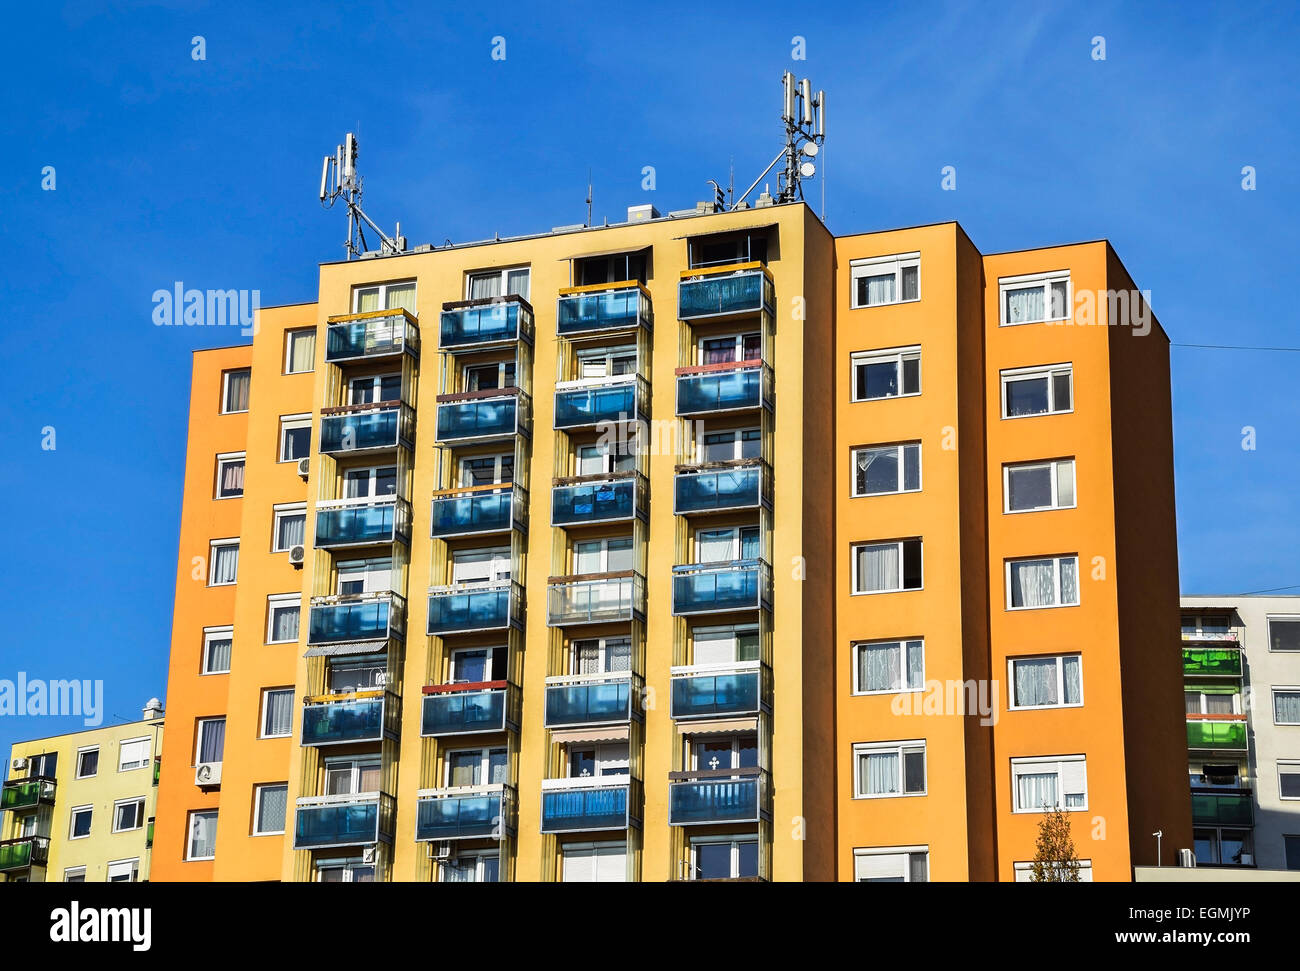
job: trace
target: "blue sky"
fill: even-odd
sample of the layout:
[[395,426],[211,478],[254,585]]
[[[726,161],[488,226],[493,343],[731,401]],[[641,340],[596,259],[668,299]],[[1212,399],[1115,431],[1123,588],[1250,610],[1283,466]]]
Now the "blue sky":
[[[736,182],[746,186],[779,149],[780,73],[788,67],[827,91],[826,217],[838,235],[957,218],[984,252],[1109,237],[1176,343],[1300,346],[1289,293],[1300,185],[1296,56],[1300,17],[1293,5],[1045,3],[814,4],[788,22],[780,5],[512,4],[304,4],[142,3],[111,13],[98,3],[18,5],[0,39],[4,142],[0,178],[6,317],[0,347],[10,378],[0,406],[4,443],[3,507],[8,510],[0,580],[11,601],[0,643],[0,677],[103,679],[107,722],[136,718],[145,699],[165,692],[192,349],[240,341],[232,328],[155,328],[150,294],[172,286],[260,289],[263,305],[314,299],[318,262],[342,255],[343,213],[321,211],[316,198],[320,160],[349,129],[359,132],[367,208],[385,227],[400,219],[411,243],[473,240],[582,222],[588,170],[594,183],[594,219],[619,219],[627,205],[653,201],[662,211],[692,206],[735,160]],[[1184,592],[1242,592],[1300,584],[1296,489],[1300,413],[1292,375],[1300,354],[1173,348],[1178,517]],[[0,717],[0,754],[15,740],[77,729],[78,719]],[[941,191],[940,170],[957,167],[957,191]],[[1258,189],[1243,192],[1241,169],[1255,166]],[[55,166],[56,190],[41,191],[42,167]],[[657,190],[641,189],[643,166],[656,167]],[[791,61],[793,37],[806,39],[806,61]],[[56,428],[56,450],[41,449],[43,427]],[[206,60],[191,59],[193,36],[205,38]],[[1242,450],[1243,426],[1255,428],[1256,449]],[[505,37],[505,60],[491,59],[494,36]],[[1096,35],[1105,37],[1106,60],[1091,58]]]

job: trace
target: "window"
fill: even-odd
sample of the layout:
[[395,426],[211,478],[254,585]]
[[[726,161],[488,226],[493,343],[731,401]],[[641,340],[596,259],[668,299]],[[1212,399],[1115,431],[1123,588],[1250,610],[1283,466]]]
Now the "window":
[[247,412],[249,407],[249,397],[251,377],[251,369],[243,368],[223,372],[222,401],[221,413],[232,413]]
[[112,832],[116,833],[138,829],[143,826],[145,802],[144,798],[133,798],[124,800],[119,800],[114,803],[114,810]]
[[596,444],[579,446],[577,450],[577,475],[595,475],[628,472],[636,469],[636,440],[630,436],[625,443],[625,447],[620,447],[619,443],[614,441],[603,441]]
[[266,644],[296,642],[299,637],[300,605],[300,594],[268,595]]
[[1271,616],[1267,618],[1269,650],[1279,652],[1293,652],[1300,651],[1300,616]]
[[215,856],[215,840],[218,815],[216,811],[191,812],[189,817],[186,859],[190,861],[203,860],[212,860]]
[[999,279],[1001,316],[999,324],[1003,326],[1070,319],[1070,281],[1068,269],[1046,273]]
[[1206,688],[1194,690],[1184,690],[1186,714],[1228,715],[1241,713],[1238,709],[1238,694],[1233,688]]
[[1194,851],[1198,864],[1241,866],[1253,864],[1253,842],[1250,830],[1207,827],[1193,829]]
[[1300,800],[1300,761],[1278,761],[1279,797],[1285,800]]
[[903,641],[880,641],[854,644],[854,694],[893,693],[924,690],[924,671],[924,642],[921,638]]
[[760,533],[758,527],[725,527],[719,528],[697,530],[695,534],[696,563],[723,563],[738,560],[752,560],[760,557]]
[[860,594],[922,589],[922,540],[917,538],[885,542],[857,544],[852,547],[853,593]]
[[107,873],[106,882],[137,882],[139,873],[139,858],[112,862],[107,864]]
[[263,692],[260,738],[270,738],[287,737],[291,735],[294,700],[294,688],[286,689],[268,689]]
[[634,374],[637,370],[637,351],[635,345],[621,345],[610,347],[599,347],[576,350],[577,374],[579,379],[597,379]]
[[528,301],[530,289],[530,269],[526,267],[509,269],[476,272],[468,274],[466,288],[467,298],[471,300],[516,295]]
[[293,462],[309,456],[310,450],[312,420],[310,415],[294,415],[290,416],[282,416],[280,420],[280,447],[279,462]]
[[1058,807],[1068,811],[1087,810],[1086,762],[1084,756],[1069,756],[1056,758],[1015,758],[1011,760],[1013,796],[1013,813],[1038,813]]
[[239,551],[239,539],[234,539],[213,540],[210,545],[210,569],[208,586],[229,585],[236,583]]
[[326,760],[325,771],[326,795],[352,795],[381,791],[381,757],[375,756],[333,758]]
[[76,778],[81,779],[93,777],[97,775],[99,756],[99,746],[80,748],[77,753],[76,770]]
[[257,785],[254,791],[253,836],[283,834],[287,808],[287,783]]
[[574,259],[574,286],[583,286],[634,281],[644,282],[646,278],[646,250]]
[[273,507],[273,541],[272,552],[285,552],[305,543],[305,529],[306,507],[304,502],[293,504],[281,504]]
[[702,880],[756,878],[759,874],[758,840],[754,835],[718,836],[698,837],[691,840],[691,879]]
[[928,857],[928,846],[880,849],[854,849],[854,878],[856,882],[896,883],[901,882],[927,882],[929,878]]
[[634,569],[635,563],[632,537],[626,536],[576,542],[573,547],[573,573],[578,574],[590,574],[620,572]]
[[696,627],[691,630],[692,665],[730,664],[761,660],[761,650],[758,626],[752,624],[738,625]]
[[63,882],[68,883],[82,883],[86,882],[86,866],[77,866],[79,867],[65,868]]
[[1285,868],[1288,870],[1300,870],[1300,836],[1292,835],[1286,835],[1284,838],[1285,860]]
[[290,374],[314,371],[316,332],[314,328],[287,331],[285,337],[286,352],[285,357],[284,374]]
[[1275,725],[1300,725],[1300,688],[1289,687],[1283,688],[1273,688],[1273,704]]
[[892,445],[864,447],[853,450],[853,496],[857,497],[921,491],[921,446],[919,441]]
[[709,338],[703,338],[698,341],[699,362],[704,365],[761,360],[762,356],[762,342],[760,332],[754,331]]
[[466,487],[499,484],[508,484],[513,482],[514,457],[511,452],[497,455],[481,456],[461,459],[459,465],[459,486]]
[[439,867],[439,882],[496,882],[500,880],[500,860],[498,851],[482,851],[464,850],[454,857],[441,863]]
[[201,664],[201,675],[229,673],[231,660],[233,627],[204,628],[204,637]]
[[899,255],[851,261],[853,308],[861,308],[915,301],[919,299],[919,252]]
[[369,468],[350,469],[343,473],[344,486],[343,497],[351,499],[358,498],[368,498],[395,495],[397,491],[397,471],[395,465]]
[[757,428],[745,428],[705,434],[699,441],[697,448],[697,457],[699,462],[718,462],[747,459],[761,457],[762,451],[761,429]]
[[348,405],[376,404],[402,400],[402,375],[397,373],[351,378],[348,387]]
[[627,672],[631,670],[631,657],[632,645],[630,637],[606,637],[575,640],[570,647],[570,674],[593,674],[615,672]]
[[1008,465],[1003,465],[1004,481],[1004,512],[1011,513],[1055,509],[1071,508],[1075,507],[1075,459],[1063,459],[1051,461]]
[[318,882],[375,882],[375,866],[371,864],[364,864],[360,859],[350,860],[339,860],[335,859],[318,862],[316,870],[316,878]]
[[507,649],[503,647],[460,648],[452,651],[449,668],[450,675],[449,681],[453,683],[480,683],[506,679],[506,659]]
[[860,401],[917,395],[921,393],[920,381],[921,350],[919,346],[858,353],[852,354],[852,401]]
[[58,752],[45,753],[31,757],[30,761],[28,778],[38,778],[55,779],[58,757]]
[[338,594],[345,595],[384,592],[392,590],[392,557],[382,557],[340,562],[337,567],[338,579]]
[[[742,732],[742,734],[694,737],[688,741],[689,767],[695,771],[750,768],[759,766],[758,738],[756,734]],[[622,771],[626,772],[627,747],[625,742],[622,746],[623,767]]]
[[90,835],[92,822],[93,806],[72,807],[70,814],[70,829],[69,838],[73,840],[85,838]]
[[151,745],[151,739],[146,737],[121,741],[119,749],[119,762],[118,771],[129,771],[142,768],[149,764]]
[[1078,560],[1077,554],[1053,557],[1006,561],[1007,609],[1021,609],[1079,605]]
[[510,547],[498,547],[483,549],[455,551],[452,556],[452,583],[459,585],[483,584],[505,581],[511,578],[512,565]]
[[1072,411],[1072,364],[1065,364],[1038,368],[1001,371],[1003,409],[1001,414],[1004,419],[1068,412]]
[[1008,660],[1012,694],[1010,707],[1014,709],[1082,706],[1081,656],[1077,654],[1012,658]]
[[625,842],[566,844],[561,847],[561,882],[623,882],[627,881],[627,848]]
[[342,660],[331,660],[327,675],[327,685],[330,693],[347,693],[386,686],[387,680],[387,660],[384,654]]
[[414,281],[369,285],[356,288],[353,292],[353,313],[364,313],[379,310],[395,310],[401,308],[413,314],[417,312],[416,301],[416,285]]
[[926,791],[926,744],[924,740],[915,741],[855,744],[853,749],[856,766],[855,783],[855,798],[873,798],[924,795]]
[[[1033,882],[1033,862],[1015,862],[1013,865],[1015,882]],[[1079,882],[1093,882],[1092,865],[1091,860],[1080,860],[1077,874]]]
[[627,777],[629,770],[629,747],[627,741],[595,744],[581,744],[568,747],[566,766],[567,778],[588,778],[614,776]]
[[1226,614],[1200,616],[1194,615],[1183,615],[1181,619],[1181,629],[1183,636],[1193,639],[1204,639],[1219,640],[1231,632],[1231,616]]
[[204,719],[198,721],[196,736],[196,764],[211,763],[219,763],[223,761],[224,741],[226,722],[224,717]]
[[218,454],[217,459],[216,492],[214,496],[218,499],[241,497],[244,491],[245,452]]
[[447,753],[445,762],[446,782],[447,787],[493,785],[509,782],[507,751],[505,747],[493,748],[479,748],[451,751]]

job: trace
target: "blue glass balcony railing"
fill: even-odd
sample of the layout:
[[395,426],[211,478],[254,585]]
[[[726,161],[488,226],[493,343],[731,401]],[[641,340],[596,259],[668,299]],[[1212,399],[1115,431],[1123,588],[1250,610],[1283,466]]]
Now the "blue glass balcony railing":
[[552,492],[551,526],[568,526],[627,521],[637,518],[648,519],[648,483],[641,473],[630,473],[623,477],[574,482],[559,479]]
[[419,791],[417,798],[416,841],[441,841],[461,839],[503,838],[513,832],[513,790],[510,786],[498,785],[455,787]]
[[766,774],[759,768],[725,769],[669,773],[669,826],[757,822],[769,815],[766,800]]
[[322,453],[331,454],[350,453],[395,448],[400,445],[411,447],[414,437],[414,411],[406,404],[399,402],[382,403],[322,409],[319,449]]
[[561,293],[557,302],[557,334],[562,337],[605,331],[630,329],[640,326],[651,327],[650,300],[648,292],[640,286],[632,285],[590,291]]
[[308,645],[326,644],[338,642],[380,640],[402,636],[404,632],[405,600],[394,592],[317,597],[311,601]]
[[701,270],[689,271],[693,276],[679,281],[678,304],[678,318],[686,320],[774,310],[774,290],[773,283],[765,268],[754,264],[738,264],[713,270]]
[[760,460],[747,460],[751,464],[733,465],[722,468],[701,468],[679,467],[674,480],[674,514],[681,515],[752,509],[771,505],[771,484],[770,467]]
[[414,315],[399,309],[331,318],[326,331],[325,359],[329,364],[358,360],[371,360],[400,355],[404,353],[418,354],[419,338]]
[[599,674],[547,677],[544,722],[546,728],[576,727],[600,724],[628,724],[637,711],[636,702],[641,692],[641,679],[630,672],[608,672]]
[[425,737],[453,736],[504,731],[507,726],[507,696],[509,688],[507,681],[467,683],[427,686],[424,690],[421,735]]
[[624,829],[633,824],[633,780],[626,775],[543,780],[541,833],[564,833]]
[[306,747],[324,746],[360,742],[382,741],[385,736],[396,738],[400,715],[396,695],[380,690],[308,697],[305,701],[302,713],[301,744]]
[[705,365],[678,369],[676,403],[676,412],[679,417],[717,414],[772,407],[772,370],[767,364],[745,363],[721,366]]
[[434,494],[432,502],[432,518],[431,535],[437,539],[527,529],[527,492],[518,486],[506,483],[500,484],[444,490]]
[[670,714],[673,719],[688,719],[704,717],[751,715],[758,714],[763,706],[764,670],[758,660],[724,665],[706,665],[672,669]]
[[436,432],[438,442],[463,442],[477,440],[490,440],[530,433],[531,424],[530,401],[529,396],[516,389],[495,389],[485,392],[472,392],[439,396],[437,405]]
[[548,626],[564,626],[594,623],[612,623],[645,618],[645,582],[642,574],[627,572],[581,579],[575,578],[553,578],[548,588],[547,617]]
[[395,802],[390,794],[379,792],[299,798],[296,803],[293,849],[299,850],[354,846],[365,846],[392,841]]
[[491,345],[514,342],[522,339],[530,342],[533,338],[533,314],[531,306],[516,294],[500,298],[490,298],[464,302],[444,304],[440,317],[439,344],[441,349],[478,350]]
[[497,583],[470,587],[456,585],[430,588],[429,593],[427,634],[444,636],[450,634],[522,628],[523,622],[523,590],[519,584],[511,581],[502,581]]
[[771,605],[771,571],[766,561],[750,559],[724,563],[701,563],[676,566],[673,571],[673,615],[690,615],[734,610],[769,609]]
[[410,523],[410,507],[406,501],[395,495],[375,498],[332,500],[317,502],[314,546],[321,549],[330,549],[397,542],[409,543]]
[[587,428],[628,421],[649,419],[649,385],[641,375],[631,374],[613,378],[587,379],[558,383],[555,396],[554,429],[561,430]]

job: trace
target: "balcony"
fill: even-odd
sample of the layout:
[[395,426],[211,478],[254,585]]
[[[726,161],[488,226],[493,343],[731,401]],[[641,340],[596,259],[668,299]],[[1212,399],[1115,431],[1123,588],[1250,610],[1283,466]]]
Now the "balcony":
[[516,388],[505,388],[437,396],[436,434],[439,443],[461,443],[493,440],[511,437],[517,434],[530,434],[531,422],[530,397]]
[[549,579],[547,610],[547,625],[553,627],[601,623],[626,622],[645,618],[645,581],[641,574],[630,571],[582,577],[554,577]]
[[556,430],[571,430],[611,425],[615,423],[648,419],[650,412],[650,395],[648,382],[639,373],[606,378],[590,378],[556,383],[554,426]]
[[296,805],[293,849],[298,850],[312,850],[336,847],[360,847],[373,845],[379,842],[392,842],[396,802],[390,794],[382,792],[361,793],[298,798]]
[[630,521],[635,518],[648,519],[648,482],[642,474],[633,472],[609,476],[587,476],[556,480],[552,493],[551,526],[577,526]]
[[557,334],[562,337],[631,329],[651,326],[651,305],[649,292],[643,287],[629,280],[613,285],[605,284],[561,290],[557,303]]
[[449,303],[445,303],[440,317],[439,343],[440,349],[477,351],[494,345],[513,343],[521,339],[532,342],[534,327],[532,306],[515,294],[508,296]]
[[423,701],[421,737],[443,737],[500,732],[507,729],[507,715],[510,687],[506,680],[486,682],[466,682],[427,686],[423,688]]
[[443,490],[433,493],[431,536],[444,539],[464,536],[506,532],[515,529],[523,531],[527,526],[527,492],[518,485],[503,483]]
[[444,841],[462,839],[502,839],[514,831],[512,823],[514,788],[503,784],[454,787],[421,790],[417,795],[416,841]]
[[677,368],[676,414],[680,417],[717,415],[765,408],[771,410],[773,402],[773,373],[771,367],[759,360],[731,362]]
[[680,565],[673,568],[673,616],[691,615],[740,610],[770,609],[772,583],[770,566],[763,560],[752,559],[723,563],[705,563]]
[[9,811],[19,812],[37,808],[41,805],[54,805],[56,786],[54,778],[34,777],[7,779],[0,790],[0,812]]
[[1240,649],[1234,648],[1182,648],[1184,677],[1216,676],[1238,678],[1242,677],[1242,661]]
[[1189,749],[1198,750],[1229,751],[1246,751],[1248,746],[1246,716],[1213,716],[1216,720],[1189,716],[1187,722],[1187,739]]
[[382,310],[330,318],[326,331],[325,359],[327,363],[339,364],[350,361],[369,361],[400,356],[405,353],[418,354],[419,340],[416,318],[405,310]]
[[324,454],[354,454],[391,449],[401,446],[411,449],[414,438],[415,414],[409,406],[398,401],[322,408],[319,451]]
[[504,630],[513,627],[523,629],[523,587],[513,580],[494,583],[472,586],[455,585],[429,588],[428,634],[441,636],[484,631]]
[[387,544],[395,542],[409,543],[410,529],[410,507],[406,500],[396,496],[324,500],[317,502],[314,545],[320,549],[338,549],[350,547]]
[[634,715],[640,715],[639,702],[643,684],[641,677],[630,672],[605,672],[591,674],[554,676],[546,678],[545,727],[549,729],[607,724],[629,724]]
[[317,747],[360,742],[378,742],[386,738],[397,738],[400,724],[400,710],[398,698],[395,694],[380,689],[306,697],[302,712],[301,745],[305,747]]
[[1239,790],[1232,792],[1203,792],[1193,791],[1192,796],[1192,817],[1194,825],[1253,826],[1253,802],[1250,790]]
[[770,817],[767,787],[767,774],[763,769],[747,768],[669,772],[669,825],[674,826],[731,823],[753,823]]
[[48,860],[49,838],[40,836],[27,836],[0,842],[0,873],[25,870],[35,866],[45,866]]
[[380,641],[404,635],[405,601],[400,595],[388,592],[311,598],[308,645],[318,645],[358,641]]
[[1219,630],[1182,630],[1181,639],[1184,643],[1217,643],[1239,645],[1239,636],[1236,630],[1226,628]]
[[771,470],[767,463],[756,459],[745,459],[726,463],[711,463],[699,466],[677,466],[674,482],[674,515],[690,515],[729,511],[739,511],[771,507],[772,495]]
[[689,320],[774,311],[774,285],[768,270],[759,263],[754,262],[711,268],[698,268],[682,271],[678,294],[678,319]]
[[633,780],[629,774],[557,779],[544,779],[542,783],[542,833],[570,833],[606,830],[622,830],[639,823],[639,817],[634,815],[633,808],[636,803]]
[[670,715],[674,720],[687,720],[697,718],[756,715],[766,706],[765,690],[769,687],[765,683],[766,669],[759,660],[751,661],[678,667],[672,668]]

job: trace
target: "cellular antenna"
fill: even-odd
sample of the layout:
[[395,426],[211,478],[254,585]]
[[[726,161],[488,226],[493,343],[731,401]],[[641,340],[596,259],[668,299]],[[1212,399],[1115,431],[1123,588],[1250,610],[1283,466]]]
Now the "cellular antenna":
[[329,209],[341,198],[348,209],[348,234],[345,244],[346,259],[355,259],[368,251],[364,230],[368,225],[379,238],[378,252],[384,255],[395,255],[406,251],[407,241],[400,233],[400,222],[393,237],[388,236],[361,208],[362,180],[357,171],[358,143],[353,133],[346,134],[345,143],[336,147],[336,153],[323,159],[319,196],[323,208]]
[[813,93],[809,79],[796,80],[791,72],[785,71],[782,78],[783,90],[782,118],[786,136],[785,144],[781,151],[745,192],[733,201],[729,208],[734,210],[780,162],[784,161],[784,167],[778,174],[775,201],[779,203],[803,200],[802,181],[816,176],[816,166],[813,160],[823,147],[825,137],[824,114],[824,92],[820,90]]

